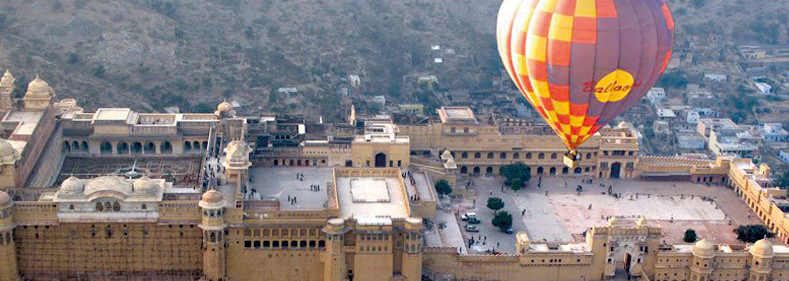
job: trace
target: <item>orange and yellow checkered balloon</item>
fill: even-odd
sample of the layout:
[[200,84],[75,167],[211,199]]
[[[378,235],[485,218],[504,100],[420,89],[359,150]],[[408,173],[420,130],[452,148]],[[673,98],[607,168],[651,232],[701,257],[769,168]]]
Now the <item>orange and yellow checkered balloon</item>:
[[657,81],[667,66],[671,56],[674,39],[674,23],[666,0],[504,0],[498,15],[497,35],[499,51],[505,67],[514,82],[526,99],[557,133],[568,148],[575,149],[605,125],[641,99]]

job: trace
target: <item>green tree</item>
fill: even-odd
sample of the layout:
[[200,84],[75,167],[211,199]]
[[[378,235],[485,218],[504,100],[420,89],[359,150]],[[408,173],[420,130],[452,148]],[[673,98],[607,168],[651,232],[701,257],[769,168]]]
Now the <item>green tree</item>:
[[96,67],[93,72],[94,76],[98,78],[104,78],[106,73],[106,70],[104,66],[102,65],[100,65]]
[[500,230],[505,231],[511,227],[512,225],[512,218],[511,214],[505,211],[496,214],[492,220],[492,224],[500,229]]
[[487,207],[492,210],[494,211],[494,215],[499,210],[503,208],[505,204],[504,203],[502,199],[498,197],[490,197],[487,202]]
[[523,164],[515,164],[513,165],[509,165],[502,167],[500,172],[502,176],[504,176],[506,180],[505,183],[506,185],[514,190],[518,190],[522,188],[524,184],[530,180],[531,176],[527,166]]
[[784,174],[779,174],[773,181],[774,186],[782,188],[789,188],[789,170],[787,170],[782,173]]
[[440,196],[449,195],[452,191],[452,189],[449,183],[445,180],[441,179],[435,183],[435,187],[437,192]]
[[694,229],[687,229],[684,234],[683,239],[684,242],[688,243],[692,243],[696,241],[698,237]]
[[734,232],[737,233],[737,239],[741,241],[751,243],[755,242],[764,238],[769,238],[775,235],[769,231],[764,225],[742,225],[735,229],[734,228]]

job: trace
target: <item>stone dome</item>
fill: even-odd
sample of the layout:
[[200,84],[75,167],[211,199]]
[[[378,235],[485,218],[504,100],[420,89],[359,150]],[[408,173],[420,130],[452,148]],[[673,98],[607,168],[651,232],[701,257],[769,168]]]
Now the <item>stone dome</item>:
[[157,182],[145,176],[139,178],[134,181],[132,185],[133,185],[134,191],[142,191],[142,192],[154,190],[159,186]]
[[645,226],[647,222],[646,218],[644,217],[646,216],[641,216],[637,222],[637,225],[640,226]]
[[28,85],[26,96],[42,96],[46,97],[51,96],[52,90],[48,83],[42,79],[37,75],[35,79],[31,81]]
[[616,216],[612,216],[608,221],[608,226],[613,226],[618,224],[619,222],[617,217]]
[[12,205],[12,200],[8,193],[4,192],[5,191],[0,190],[0,208],[4,208],[8,207]]
[[0,80],[0,87],[7,87],[11,86],[14,83],[15,79],[8,69],[6,70],[4,74]]
[[760,257],[768,257],[768,258],[773,256],[773,245],[766,239],[761,239],[753,244],[749,249],[750,253],[751,253],[755,256]]
[[84,187],[84,181],[73,176],[72,176],[64,180],[61,184],[60,191],[68,193],[81,193]]
[[219,192],[215,190],[209,190],[202,195],[201,200],[202,201],[209,203],[219,203],[223,201],[223,195]]
[[102,176],[91,180],[86,184],[84,190],[84,194],[89,195],[97,192],[106,191],[110,191],[120,193],[126,195],[130,195],[132,192],[132,187],[131,183],[123,178],[115,176]]
[[441,158],[443,159],[447,159],[452,158],[452,156],[451,151],[447,150],[446,150],[442,153]]
[[224,101],[217,106],[217,111],[223,113],[229,112],[234,109],[233,108],[232,104],[226,101]]
[[705,239],[703,239],[695,243],[692,249],[692,253],[698,256],[705,257],[710,257],[714,255],[715,247],[714,245]]
[[6,158],[10,156],[15,156],[16,151],[13,147],[10,142],[4,139],[0,138],[0,158]]

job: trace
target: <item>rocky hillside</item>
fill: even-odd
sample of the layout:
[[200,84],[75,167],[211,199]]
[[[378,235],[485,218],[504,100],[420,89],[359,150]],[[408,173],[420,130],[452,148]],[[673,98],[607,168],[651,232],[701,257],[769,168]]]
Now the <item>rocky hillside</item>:
[[75,97],[87,107],[106,106],[129,106],[140,109],[155,110],[174,105],[193,110],[205,110],[223,99],[240,100],[257,107],[281,106],[283,97],[270,97],[273,88],[297,86],[302,100],[291,104],[292,110],[301,111],[318,102],[338,103],[335,85],[354,73],[362,77],[363,92],[399,97],[403,76],[434,73],[432,44],[453,49],[459,63],[447,63],[444,82],[456,86],[474,86],[468,75],[456,78],[452,73],[481,73],[478,63],[482,61],[494,68],[496,59],[493,34],[498,1],[464,0],[406,0],[400,1],[314,0],[0,0],[0,68],[11,68],[23,84],[38,72],[54,86],[60,97]]
[[[60,98],[75,97],[88,108],[100,106],[127,106],[144,110],[160,110],[168,106],[179,106],[183,110],[207,111],[222,99],[238,100],[254,108],[338,117],[339,97],[350,73],[360,75],[362,86],[351,91],[356,96],[388,95],[389,100],[419,100],[413,85],[420,75],[437,75],[442,89],[486,89],[500,69],[494,35],[496,13],[501,0],[87,0],[2,0],[0,4],[0,68],[11,68],[23,85],[38,72],[54,86]],[[748,39],[761,40],[774,32],[779,43],[786,41],[786,18],[753,17],[749,11],[771,15],[782,8],[770,10],[770,3],[785,3],[785,0],[672,0],[681,34],[708,35],[711,29],[724,29],[727,36],[746,33]],[[276,94],[279,87],[298,87],[297,95]],[[444,60],[442,64],[433,63],[438,56]],[[442,50],[430,50],[436,43]]]

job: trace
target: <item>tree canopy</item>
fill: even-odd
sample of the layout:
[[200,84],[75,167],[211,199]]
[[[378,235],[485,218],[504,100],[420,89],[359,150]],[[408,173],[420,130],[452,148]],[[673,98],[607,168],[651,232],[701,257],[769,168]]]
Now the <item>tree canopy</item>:
[[527,166],[523,164],[515,164],[511,165],[508,165],[501,168],[501,175],[505,177],[506,181],[505,182],[506,185],[514,190],[519,190],[530,180],[531,176]]
[[789,188],[789,170],[785,170],[782,174],[778,174],[774,179],[773,183],[776,187],[785,188]]
[[684,234],[683,239],[684,242],[688,243],[692,243],[696,241],[698,237],[694,229],[687,229]]
[[441,179],[435,183],[436,192],[440,195],[447,195],[451,193],[452,189],[449,183],[445,180]]
[[512,226],[512,218],[511,214],[505,211],[496,214],[492,220],[492,224],[500,229],[500,230],[505,231]]
[[494,213],[503,208],[505,204],[504,203],[502,199],[497,197],[490,197],[487,202],[487,207],[492,210],[494,211]]
[[775,235],[769,231],[764,225],[742,225],[735,229],[734,228],[734,232],[737,233],[737,239],[741,241],[751,243],[755,242],[764,238],[769,238]]

